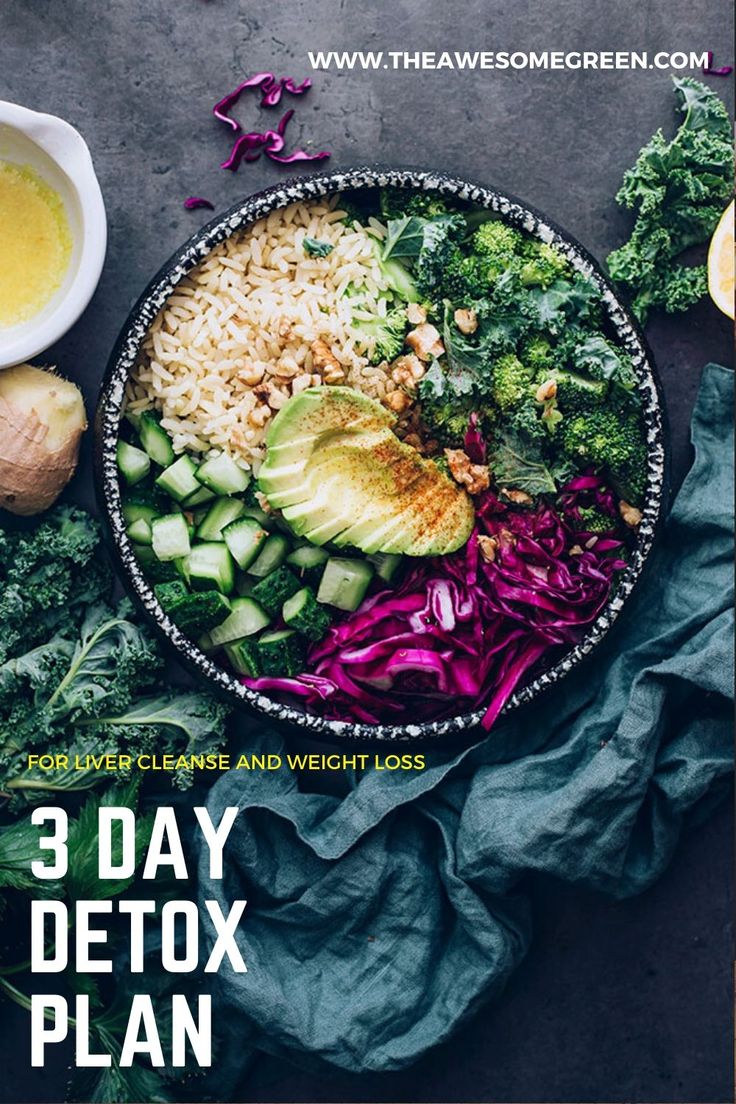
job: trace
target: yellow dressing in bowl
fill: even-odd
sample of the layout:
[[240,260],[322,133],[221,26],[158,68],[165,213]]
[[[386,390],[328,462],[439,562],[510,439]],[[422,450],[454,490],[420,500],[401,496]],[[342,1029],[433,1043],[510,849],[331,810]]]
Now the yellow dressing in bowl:
[[60,196],[32,168],[0,160],[0,328],[10,327],[29,320],[41,310],[60,286],[71,261],[72,239],[66,212]]

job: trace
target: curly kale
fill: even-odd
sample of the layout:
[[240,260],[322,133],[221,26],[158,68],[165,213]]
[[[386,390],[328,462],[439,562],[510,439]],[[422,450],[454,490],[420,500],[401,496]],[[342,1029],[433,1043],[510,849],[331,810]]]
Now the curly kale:
[[56,631],[70,628],[84,603],[96,601],[111,592],[112,577],[107,563],[96,555],[100,537],[98,524],[80,509],[64,505],[49,512],[34,531],[0,531],[0,664],[21,644],[26,648],[47,638]]
[[[132,755],[153,749],[177,751],[219,747],[224,737],[225,709],[209,695],[162,689],[163,660],[149,633],[131,619],[131,607],[126,600],[115,609],[100,601],[94,568],[100,559],[98,526],[84,512],[63,506],[31,531],[15,534],[0,529],[2,548],[13,547],[18,556],[12,561],[3,560],[3,585],[0,601],[14,616],[3,639],[3,659],[0,663],[0,792],[19,800],[37,801],[50,790],[85,790],[111,778],[87,757],[124,750]],[[68,768],[50,772],[27,766],[28,752],[46,752],[54,746],[69,756]],[[174,776],[177,785],[186,785],[190,778],[179,771]],[[11,608],[7,600],[9,595],[20,598]],[[64,572],[46,570],[62,564]],[[75,755],[84,766],[76,770]]]
[[446,297],[445,284],[445,275],[447,268],[457,261],[459,250],[458,240],[466,228],[462,215],[454,214],[424,222],[421,248],[416,258],[415,275],[418,290],[421,296],[430,301],[437,301]]
[[541,335],[534,335],[521,344],[519,352],[519,357],[528,367],[539,383],[549,378],[552,370],[559,362],[559,358],[555,349],[549,339]]
[[713,232],[733,189],[733,153],[731,125],[725,105],[714,92],[693,78],[674,78],[675,93],[685,117],[675,137],[669,142],[660,129],[639,154],[636,164],[626,172],[616,199],[621,206],[637,213],[630,240],[607,257],[611,277],[624,286],[632,297],[632,310],[643,324],[654,307],[670,312],[686,310],[708,292],[705,266],[688,267],[677,260],[684,250],[707,240]]

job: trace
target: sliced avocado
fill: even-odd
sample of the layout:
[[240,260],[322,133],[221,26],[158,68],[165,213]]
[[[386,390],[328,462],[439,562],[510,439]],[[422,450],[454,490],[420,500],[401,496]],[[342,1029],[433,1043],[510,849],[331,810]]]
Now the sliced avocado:
[[474,513],[470,497],[431,462],[396,437],[392,430],[396,418],[381,404],[349,388],[322,386],[308,389],[288,401],[273,420],[267,435],[267,455],[259,474],[259,486],[273,508],[282,510],[283,518],[297,535],[306,537],[313,545],[332,541],[341,548],[349,544],[366,552],[402,553],[408,555],[443,555],[463,546],[472,532]]

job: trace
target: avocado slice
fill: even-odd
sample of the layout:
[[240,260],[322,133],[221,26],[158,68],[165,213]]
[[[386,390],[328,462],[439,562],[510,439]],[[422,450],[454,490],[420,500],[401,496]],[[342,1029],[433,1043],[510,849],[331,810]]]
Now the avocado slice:
[[340,547],[353,546],[365,552],[398,553],[413,556],[445,555],[463,546],[471,534],[475,514],[470,497],[438,468],[393,434],[394,416],[378,402],[348,387],[313,386],[290,399],[278,413],[266,433],[267,454],[258,476],[260,489],[296,534],[317,545],[331,541]]

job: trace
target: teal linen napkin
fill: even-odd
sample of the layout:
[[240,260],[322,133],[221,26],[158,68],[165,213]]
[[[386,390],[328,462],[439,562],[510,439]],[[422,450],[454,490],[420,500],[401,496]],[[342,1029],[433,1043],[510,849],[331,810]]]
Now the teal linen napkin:
[[[223,968],[219,978],[219,1023],[225,1032],[217,1073],[219,1093],[234,1085],[254,1048],[309,1064],[325,1061],[352,1071],[400,1069],[449,1036],[465,1018],[498,992],[527,949],[531,934],[528,902],[520,884],[523,875],[536,870],[622,897],[642,891],[663,872],[685,824],[704,815],[727,790],[732,756],[730,702],[733,696],[732,558],[733,548],[733,374],[716,364],[706,367],[692,424],[695,458],[645,578],[606,640],[587,664],[525,709],[507,718],[482,743],[457,754],[429,752],[427,770],[414,775],[367,772],[344,799],[300,792],[292,772],[229,771],[210,792],[208,807],[216,819],[229,804],[243,809],[227,846],[224,882],[209,882],[204,854],[200,864],[200,898],[249,899],[240,939],[249,973],[237,975]],[[248,751],[284,751],[282,739],[273,732],[256,730]]]

